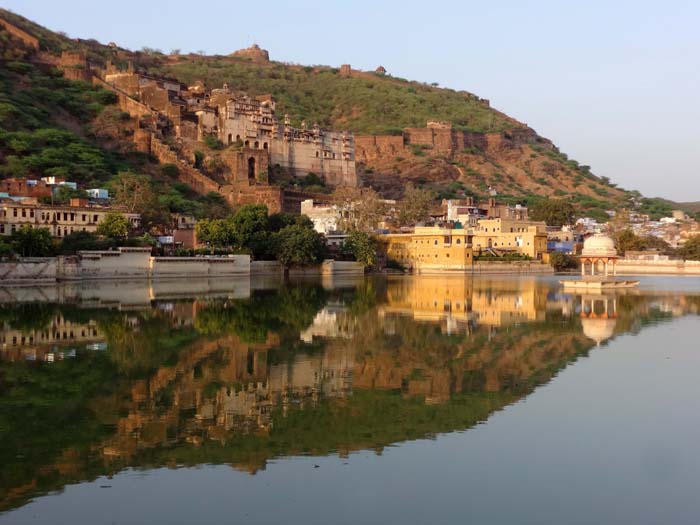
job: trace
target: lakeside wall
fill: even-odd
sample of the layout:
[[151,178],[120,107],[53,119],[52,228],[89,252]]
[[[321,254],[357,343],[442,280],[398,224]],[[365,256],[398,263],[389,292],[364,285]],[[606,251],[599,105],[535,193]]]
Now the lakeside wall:
[[[25,258],[19,261],[0,262],[0,285],[35,285],[67,281],[163,279],[211,279],[249,275],[276,277],[285,276],[284,267],[277,261],[251,261],[249,255],[236,255],[224,257],[151,257],[150,248],[130,247],[123,247],[116,250],[102,251],[82,251],[74,256],[61,256],[54,258]],[[321,265],[289,270],[288,275],[346,275],[355,276],[364,274],[364,266],[357,262],[326,260]]]
[[554,270],[550,265],[537,261],[510,261],[498,262],[494,261],[482,262],[477,261],[465,268],[459,266],[454,269],[447,268],[443,265],[423,265],[414,272],[417,274],[443,274],[447,275],[464,274],[553,274]]
[[676,275],[700,275],[700,261],[666,260],[649,261],[620,259],[616,264],[616,273],[619,275],[638,275],[643,274]]
[[20,285],[24,283],[33,284],[54,283],[57,279],[57,262],[56,258],[25,258],[19,261],[0,262],[0,284],[5,284]]

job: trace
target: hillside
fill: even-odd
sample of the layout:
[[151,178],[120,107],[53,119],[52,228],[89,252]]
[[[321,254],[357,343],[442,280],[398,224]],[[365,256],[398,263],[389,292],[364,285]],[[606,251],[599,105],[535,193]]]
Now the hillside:
[[[38,62],[56,64],[61,50],[83,51],[92,65],[102,66],[108,61],[124,68],[130,61],[138,70],[155,75],[172,77],[188,85],[200,80],[208,89],[225,85],[252,95],[272,94],[277,100],[277,116],[289,115],[293,125],[318,123],[321,127],[352,131],[356,136],[359,181],[390,198],[400,198],[407,182],[433,190],[441,199],[472,195],[483,197],[496,191],[502,201],[527,203],[544,196],[572,199],[582,213],[605,219],[605,210],[634,205],[644,210],[654,208],[654,214],[673,205],[618,188],[607,179],[595,176],[589,167],[570,159],[550,142],[523,124],[490,107],[489,102],[473,94],[397,78],[383,72],[361,72],[348,67],[302,66],[239,56],[166,55],[155,50],[129,51],[112,44],[105,46],[94,40],[72,40],[37,25],[17,15],[0,10],[0,15],[39,40],[40,49],[31,59],[28,51],[12,54],[17,42],[5,34],[3,58],[14,65],[3,70],[3,97],[22,112],[33,106],[51,114],[52,127],[67,130],[99,151],[93,157],[105,159],[96,173],[96,178],[106,180],[120,169],[114,164],[112,150],[121,148],[113,132],[110,142],[85,135],[85,126],[103,113],[96,105],[110,102],[105,98],[95,103],[87,93],[74,109],[89,113],[64,119],[50,111],[74,99],[75,83],[54,77],[48,90],[53,98],[47,101],[34,90],[28,99],[22,88]],[[49,169],[31,162],[32,169],[16,170],[13,157],[23,156],[5,141],[0,146],[3,150],[0,172],[4,176],[49,174]],[[40,126],[27,123],[15,125],[6,111],[0,114],[0,127],[10,131],[38,130]],[[432,139],[426,139],[426,125],[429,121],[450,123],[450,132],[435,132]],[[134,169],[158,175],[158,168],[136,165]],[[122,151],[121,162],[134,167],[134,161]],[[37,142],[35,149],[38,155],[43,144]]]

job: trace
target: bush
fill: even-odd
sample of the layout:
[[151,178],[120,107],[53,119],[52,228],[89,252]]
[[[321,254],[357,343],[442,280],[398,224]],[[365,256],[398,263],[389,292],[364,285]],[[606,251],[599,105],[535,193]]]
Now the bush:
[[570,255],[564,253],[558,252],[551,252],[550,255],[550,265],[558,272],[568,270],[577,269],[579,266],[578,260],[574,257]]
[[206,135],[203,140],[204,144],[209,148],[215,150],[220,150],[224,148],[224,144],[216,137],[213,135]]
[[111,239],[99,239],[97,235],[93,233],[84,231],[76,231],[66,236],[62,239],[57,252],[62,255],[70,255],[74,254],[78,251],[89,250],[106,250],[115,245]]
[[161,166],[161,171],[164,176],[174,179],[178,177],[179,173],[179,168],[174,164],[168,163],[170,164],[165,164]]

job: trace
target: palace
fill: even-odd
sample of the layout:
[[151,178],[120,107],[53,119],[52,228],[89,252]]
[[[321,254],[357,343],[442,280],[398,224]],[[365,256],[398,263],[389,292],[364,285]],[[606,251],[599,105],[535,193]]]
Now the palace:
[[416,227],[413,233],[384,234],[380,238],[382,249],[388,259],[396,262],[407,268],[417,272],[444,271],[450,271],[463,272],[472,266],[472,234],[467,229],[436,227]]

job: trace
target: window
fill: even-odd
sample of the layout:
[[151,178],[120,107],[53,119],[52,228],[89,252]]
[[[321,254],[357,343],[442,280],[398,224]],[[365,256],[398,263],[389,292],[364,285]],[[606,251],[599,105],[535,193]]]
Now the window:
[[436,246],[438,245],[438,241],[436,238],[434,241],[434,245]]
[[86,214],[82,214],[82,220],[83,222],[86,221]]
[[18,216],[17,209],[15,208],[13,208],[13,217],[17,217]]
[[33,218],[35,217],[35,213],[33,209],[31,210],[30,211],[30,217]]
[[94,215],[93,216],[93,222],[97,222],[98,220],[98,215],[96,214]]
[[461,239],[458,238],[456,241],[456,244],[461,244]]

